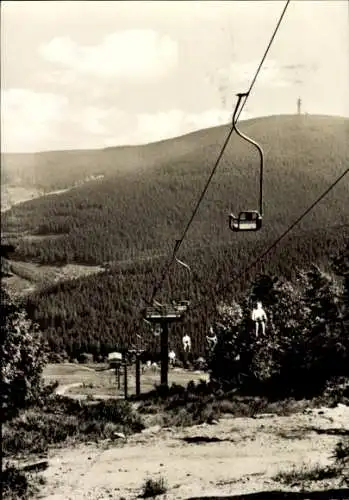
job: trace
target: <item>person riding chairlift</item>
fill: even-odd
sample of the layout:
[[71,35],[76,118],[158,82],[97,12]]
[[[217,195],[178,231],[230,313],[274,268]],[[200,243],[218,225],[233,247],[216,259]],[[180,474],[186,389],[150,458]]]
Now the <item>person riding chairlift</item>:
[[171,367],[172,365],[172,368],[175,364],[176,355],[174,350],[172,348],[169,353],[169,361]]
[[187,334],[183,336],[182,340],[184,352],[190,352],[191,350],[191,339],[189,335]]
[[262,302],[258,301],[257,302],[257,306],[253,309],[252,314],[252,319],[255,323],[255,329],[256,337],[258,338],[259,331],[261,326],[263,337],[265,334],[265,330],[266,326],[267,318],[266,314],[262,306]]

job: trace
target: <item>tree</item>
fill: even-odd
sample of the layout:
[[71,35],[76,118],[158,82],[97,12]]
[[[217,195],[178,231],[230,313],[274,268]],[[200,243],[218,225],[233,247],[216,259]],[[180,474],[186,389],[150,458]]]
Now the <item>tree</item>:
[[[287,384],[295,384],[297,369],[302,361],[304,352],[304,327],[308,313],[302,298],[302,292],[298,286],[284,279],[267,276],[260,276],[252,285],[250,293],[250,300],[261,300],[267,313],[266,335],[259,342],[252,360],[252,369],[256,375],[258,381],[268,384],[273,393],[280,388],[280,378],[284,379]],[[283,389],[287,390],[285,383]]]
[[239,368],[238,357],[241,352],[241,345],[239,332],[243,318],[243,311],[241,307],[236,301],[229,306],[224,303],[220,303],[217,307],[217,318],[213,325],[213,330],[217,337],[217,344],[213,352],[208,353],[207,361],[212,374],[212,378],[224,384],[235,384],[239,375]]
[[346,292],[342,284],[334,277],[323,271],[317,266],[313,265],[310,270],[302,274],[302,278],[304,283],[304,300],[309,310],[309,318],[307,327],[308,349],[311,359],[311,364],[312,378],[315,377],[319,380],[325,380],[332,376],[339,375],[348,375],[349,371],[349,340],[343,319],[345,296]]
[[[233,307],[222,306],[218,307],[219,320],[216,325],[216,332],[219,339],[216,351],[212,359],[211,367],[213,374],[217,379],[226,382],[236,382],[236,371],[239,371],[238,383],[245,386],[257,388],[278,378],[284,367],[291,364],[286,362],[292,352],[294,362],[297,351],[295,344],[302,345],[302,335],[304,319],[306,315],[298,288],[287,281],[266,275],[260,275],[251,285],[250,290],[239,305],[234,304]],[[265,336],[256,337],[254,324],[251,319],[251,310],[256,300],[261,301],[266,310],[268,319]]]
[[334,272],[338,277],[342,279],[343,285],[343,291],[341,303],[341,318],[345,335],[349,336],[349,242],[345,249],[332,259],[332,268]]
[[[240,305],[218,307],[219,320],[216,324],[215,329],[219,339],[215,352],[211,359],[211,369],[214,378],[226,385],[237,384],[248,390],[259,391],[277,397],[292,395],[296,397],[311,397],[320,393],[331,378],[337,376],[345,376],[349,374],[349,335],[345,320],[348,310],[348,268],[348,259],[343,258],[337,268],[337,272],[343,278],[342,282],[313,264],[308,270],[299,272],[297,280],[292,282],[266,275],[257,277]],[[251,317],[252,303],[261,300],[266,311],[268,319],[265,336],[256,337]],[[241,376],[237,378],[237,370]]]
[[2,419],[7,420],[16,414],[19,409],[26,406],[37,399],[42,390],[42,373],[46,360],[46,350],[42,336],[36,325],[29,320],[26,313],[22,308],[18,299],[11,297],[2,284],[1,289],[1,315],[3,319],[2,327],[1,357],[1,375]]

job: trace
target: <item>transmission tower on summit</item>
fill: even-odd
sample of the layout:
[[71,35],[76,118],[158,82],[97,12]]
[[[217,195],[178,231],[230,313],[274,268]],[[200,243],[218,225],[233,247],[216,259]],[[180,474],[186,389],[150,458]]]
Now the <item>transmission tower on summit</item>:
[[297,103],[297,112],[299,116],[301,113],[301,106],[302,102],[300,98],[298,98]]

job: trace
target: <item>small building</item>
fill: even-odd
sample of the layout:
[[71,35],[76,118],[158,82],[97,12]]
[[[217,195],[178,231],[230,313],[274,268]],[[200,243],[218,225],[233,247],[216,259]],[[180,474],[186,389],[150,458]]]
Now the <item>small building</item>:
[[117,352],[113,352],[108,354],[108,360],[109,368],[115,368],[119,367],[122,362],[122,353]]

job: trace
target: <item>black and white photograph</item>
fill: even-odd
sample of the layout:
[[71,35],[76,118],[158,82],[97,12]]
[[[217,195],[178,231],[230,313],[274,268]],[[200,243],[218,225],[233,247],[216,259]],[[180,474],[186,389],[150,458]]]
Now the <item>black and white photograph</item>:
[[349,500],[349,0],[3,0],[1,4],[1,486],[4,500],[225,500]]

